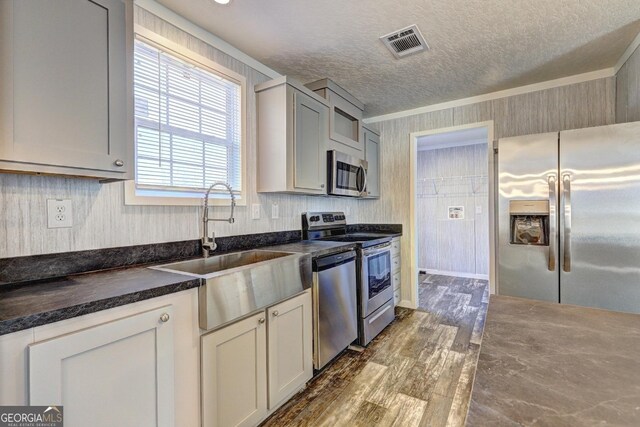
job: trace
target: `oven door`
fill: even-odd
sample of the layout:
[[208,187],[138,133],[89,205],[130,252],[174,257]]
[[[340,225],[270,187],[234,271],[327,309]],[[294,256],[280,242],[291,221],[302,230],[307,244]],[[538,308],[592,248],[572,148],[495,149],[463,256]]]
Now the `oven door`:
[[328,153],[328,163],[329,167],[328,180],[329,184],[328,193],[334,195],[357,197],[361,197],[366,194],[367,178],[367,161],[341,153],[335,150],[330,150]]
[[393,294],[391,275],[391,258],[390,243],[371,248],[363,249],[362,254],[360,277],[360,316],[364,319],[392,298]]

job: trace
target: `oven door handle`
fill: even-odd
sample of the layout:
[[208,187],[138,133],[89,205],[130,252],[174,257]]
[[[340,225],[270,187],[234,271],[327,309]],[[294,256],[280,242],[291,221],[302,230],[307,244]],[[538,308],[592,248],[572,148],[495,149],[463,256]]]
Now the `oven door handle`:
[[366,257],[374,255],[376,255],[383,252],[388,251],[390,252],[391,246],[390,242],[389,244],[386,244],[382,247],[376,247],[369,249],[367,249],[363,250],[363,256]]

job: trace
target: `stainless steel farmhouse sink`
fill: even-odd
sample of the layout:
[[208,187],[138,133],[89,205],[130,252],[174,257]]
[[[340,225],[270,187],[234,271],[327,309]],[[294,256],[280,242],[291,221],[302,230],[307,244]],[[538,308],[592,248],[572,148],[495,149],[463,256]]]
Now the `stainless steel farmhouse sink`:
[[250,251],[239,252],[179,262],[164,265],[152,268],[198,277],[205,278],[229,271],[230,270],[248,266],[258,263],[292,255],[291,253],[262,250],[248,250]]
[[155,269],[202,279],[202,284],[199,289],[199,321],[201,329],[210,330],[249,315],[298,294],[311,287],[312,279],[312,265],[311,256],[307,254],[262,250],[251,250],[232,253],[150,267]]

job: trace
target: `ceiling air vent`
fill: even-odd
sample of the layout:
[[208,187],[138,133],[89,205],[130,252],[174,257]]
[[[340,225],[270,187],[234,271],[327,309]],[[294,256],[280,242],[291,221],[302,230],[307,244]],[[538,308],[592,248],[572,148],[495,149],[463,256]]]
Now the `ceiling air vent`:
[[383,36],[379,38],[392,53],[396,59],[398,59],[429,49],[429,47],[415,24],[410,26]]

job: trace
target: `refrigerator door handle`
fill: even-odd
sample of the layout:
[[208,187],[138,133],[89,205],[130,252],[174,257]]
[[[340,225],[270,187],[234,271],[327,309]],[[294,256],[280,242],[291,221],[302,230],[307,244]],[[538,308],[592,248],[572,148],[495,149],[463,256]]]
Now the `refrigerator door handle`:
[[548,245],[549,243],[548,256],[548,271],[555,271],[556,265],[556,218],[557,206],[556,187],[557,189],[556,180],[556,175],[548,175],[549,195],[549,238]]
[[563,189],[563,208],[564,222],[563,251],[564,255],[563,264],[563,269],[566,273],[571,271],[571,178],[570,174],[566,173],[562,175]]

